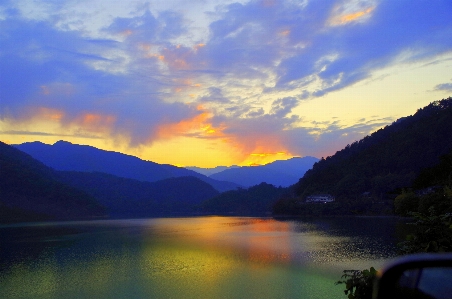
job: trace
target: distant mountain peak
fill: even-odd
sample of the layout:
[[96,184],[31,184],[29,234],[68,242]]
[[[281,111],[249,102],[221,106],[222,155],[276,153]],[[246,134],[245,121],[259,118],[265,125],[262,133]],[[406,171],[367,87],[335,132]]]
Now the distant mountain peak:
[[150,161],[143,160],[135,156],[124,154],[118,152],[102,150],[92,146],[74,144],[61,140],[51,145],[38,142],[24,143],[19,145],[15,145],[15,147],[54,169],[64,171],[97,172],[102,172],[120,177],[133,179],[143,181],[153,182],[174,177],[193,176],[206,182],[219,191],[233,190],[241,185],[228,182],[221,182],[192,171],[182,168],[170,165],[160,164]]

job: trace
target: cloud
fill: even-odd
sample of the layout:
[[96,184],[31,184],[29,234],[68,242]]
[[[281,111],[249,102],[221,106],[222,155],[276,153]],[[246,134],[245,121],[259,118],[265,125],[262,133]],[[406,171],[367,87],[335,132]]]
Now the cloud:
[[[343,126],[339,120],[320,123],[302,124],[301,104],[370,78],[374,72],[388,66],[432,59],[437,63],[439,55],[452,51],[450,11],[452,4],[449,0],[427,1],[328,0],[324,1],[261,1],[197,2],[195,6],[208,8],[193,15],[186,15],[187,7],[171,7],[171,1],[136,6],[93,0],[94,11],[72,1],[50,2],[39,7],[33,4],[24,5],[19,1],[2,2],[0,44],[0,119],[19,124],[45,120],[88,136],[127,140],[130,146],[148,145],[157,140],[167,140],[177,136],[208,139],[226,139],[244,158],[250,153],[258,151],[274,153],[285,152],[297,155],[309,154],[317,156],[342,146],[375,128],[388,123],[389,119],[368,123],[366,119],[359,120],[356,125]],[[435,85],[435,90],[452,90],[451,83]]]
[[287,114],[291,113],[292,109],[298,105],[298,101],[296,98],[292,97],[289,97],[285,98],[279,99],[273,102],[272,107],[270,114],[271,114],[279,118],[281,118],[287,116]]
[[[152,141],[159,124],[163,122],[177,122],[194,116],[198,113],[196,107],[178,102],[173,103],[165,101],[166,89],[173,84],[173,79],[163,75],[159,70],[158,61],[133,57],[138,51],[136,42],[149,34],[157,21],[148,12],[139,18],[113,21],[115,30],[130,28],[137,31],[139,36],[131,43],[108,40],[94,40],[84,37],[82,33],[58,30],[50,23],[39,21],[27,20],[14,16],[1,21],[4,33],[0,38],[5,46],[0,53],[0,87],[1,93],[0,118],[23,122],[28,122],[32,119],[50,120],[64,126],[78,126],[88,131],[101,131],[112,136],[128,136],[132,145]],[[175,19],[174,14],[163,14],[163,18],[167,21]],[[173,30],[174,34],[178,32],[173,25],[159,30]],[[51,116],[48,111],[58,111],[59,117]],[[160,38],[157,34],[150,39]]]
[[82,134],[57,134],[45,132],[31,131],[24,131],[9,130],[5,131],[0,131],[0,134],[11,135],[16,135],[25,136],[29,135],[34,136],[42,136],[46,137],[48,136],[67,137],[79,137],[91,139],[101,139],[103,138],[94,135]]
[[223,95],[221,89],[216,87],[209,87],[208,90],[208,94],[199,98],[198,100],[203,103],[213,103],[211,102],[217,103],[221,103],[225,104],[230,103],[230,100]]
[[435,86],[434,90],[437,91],[451,91],[452,93],[452,83],[442,83],[444,84],[439,84]]
[[[344,88],[369,77],[372,71],[389,65],[398,62],[400,55],[405,54],[404,62],[415,61],[450,51],[452,45],[452,41],[446,38],[452,28],[445,9],[452,9],[452,3],[444,1],[435,3],[404,1],[383,1],[365,10],[363,16],[367,16],[363,22],[339,22],[329,27],[330,14],[322,14],[319,4],[326,11],[333,11],[337,9],[334,1],[319,3],[309,3],[307,8],[300,14],[300,20],[309,20],[307,13],[311,13],[318,22],[306,24],[302,21],[297,24],[293,24],[293,32],[299,32],[291,37],[291,44],[302,43],[303,47],[291,57],[283,60],[280,65],[278,85],[283,86],[291,82],[304,79],[310,76],[316,76],[320,87],[313,95],[321,96],[328,92]],[[307,32],[307,27],[312,32]]]

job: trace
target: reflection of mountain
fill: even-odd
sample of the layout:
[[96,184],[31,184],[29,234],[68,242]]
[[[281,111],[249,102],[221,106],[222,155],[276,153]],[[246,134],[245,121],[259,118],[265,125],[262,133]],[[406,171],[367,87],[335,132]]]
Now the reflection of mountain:
[[294,158],[287,160],[281,160],[261,166],[231,168],[211,175],[210,178],[217,179],[217,180],[234,182],[242,185],[248,187],[260,184],[262,181],[273,185],[286,187],[297,183],[307,170],[309,170],[318,159],[313,157],[304,157],[302,158]]
[[57,173],[52,169],[15,148],[0,142],[0,222],[41,220],[50,219],[66,219],[99,217],[105,215],[105,209],[96,202],[94,198],[83,192],[66,184],[57,181]]
[[193,176],[211,185],[220,192],[229,190],[233,190],[240,186],[240,184],[219,181],[205,176],[193,171],[183,168],[167,165],[159,164],[149,161],[145,161],[133,156],[127,155],[121,153],[101,150],[90,146],[78,145],[63,141],[59,141],[53,145],[49,145],[38,142],[25,143],[15,146],[20,150],[27,153],[44,164],[57,170],[68,171],[93,172],[101,172],[121,177],[151,182],[176,177]]

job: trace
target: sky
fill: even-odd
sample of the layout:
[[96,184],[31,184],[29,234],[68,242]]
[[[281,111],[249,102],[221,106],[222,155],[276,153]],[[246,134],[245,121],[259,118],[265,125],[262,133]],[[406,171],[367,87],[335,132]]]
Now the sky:
[[302,156],[326,157],[402,117],[414,114],[417,109],[452,95],[452,0],[400,0],[297,0],[263,0],[255,1],[185,0],[131,1],[99,0],[0,0],[0,141],[10,144],[39,141],[49,144],[62,140],[128,154],[159,163],[181,166],[214,167],[220,165],[256,165]]

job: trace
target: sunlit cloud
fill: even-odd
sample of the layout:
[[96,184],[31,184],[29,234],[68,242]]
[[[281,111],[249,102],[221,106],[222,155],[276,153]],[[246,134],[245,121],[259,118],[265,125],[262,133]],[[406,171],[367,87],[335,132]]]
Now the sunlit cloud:
[[83,113],[70,122],[75,124],[86,130],[94,132],[101,132],[110,131],[114,124],[116,120],[115,116],[108,115],[104,115],[92,113]]
[[347,24],[351,22],[362,22],[370,18],[372,12],[375,8],[375,6],[369,7],[362,10],[356,11],[350,11],[350,8],[339,5],[335,7],[334,6],[331,18],[328,21],[329,25],[334,26],[343,25]]
[[[84,2],[62,0],[41,5],[27,1],[7,1],[0,4],[2,33],[0,37],[0,120],[3,126],[2,132],[24,132],[23,137],[28,139],[35,132],[49,135],[94,136],[132,151],[143,148],[168,143],[184,140],[187,146],[195,146],[216,152],[211,157],[227,156],[230,163],[247,165],[268,163],[273,160],[305,155],[322,156],[328,155],[398,117],[413,114],[411,103],[416,102],[417,108],[447,94],[452,90],[449,71],[452,66],[451,12],[452,4],[449,0],[427,1],[328,0],[324,1],[303,1],[243,0],[178,2],[177,7],[171,0],[147,4],[91,0],[89,6]],[[396,95],[395,104],[373,117],[378,96],[386,92],[378,83],[392,81],[391,94]],[[354,109],[357,103],[369,102],[373,108]],[[406,76],[401,83],[403,72],[415,73],[418,78]],[[321,109],[312,109],[315,103],[323,103]]]
[[212,115],[207,111],[200,105],[196,108],[200,113],[189,119],[184,119],[176,123],[165,123],[158,125],[156,130],[157,132],[155,137],[159,140],[163,139],[167,139],[174,138],[180,136],[196,136],[199,138],[222,138],[226,137],[223,131],[226,128],[222,125],[216,127],[212,125],[211,120]]

